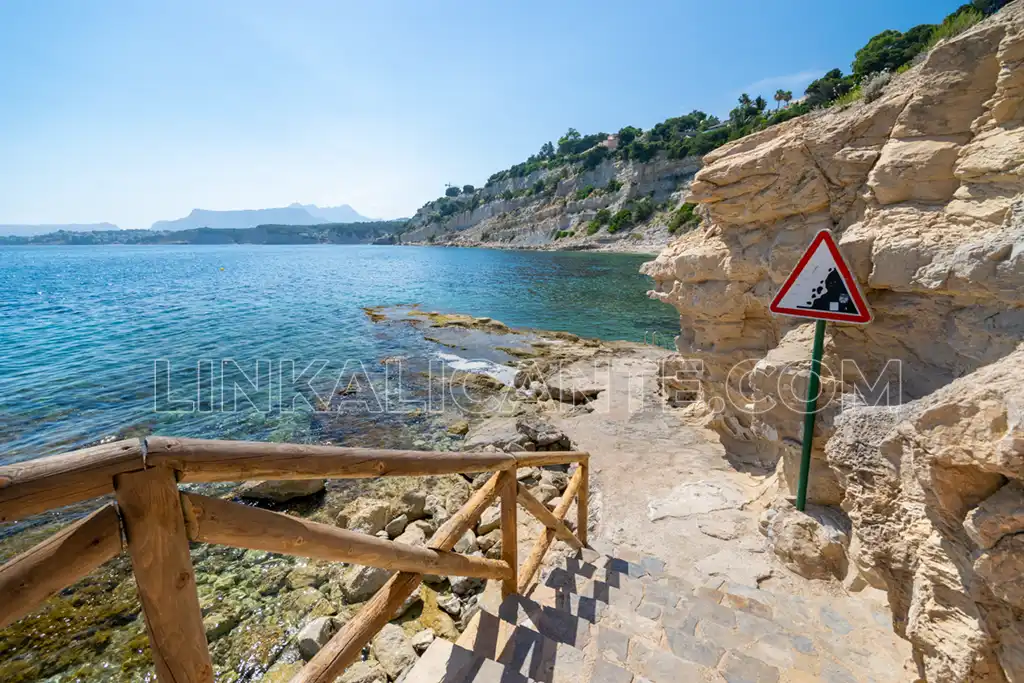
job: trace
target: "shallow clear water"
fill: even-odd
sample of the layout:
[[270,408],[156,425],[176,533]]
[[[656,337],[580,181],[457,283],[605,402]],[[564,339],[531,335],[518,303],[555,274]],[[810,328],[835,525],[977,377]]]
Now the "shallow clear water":
[[[642,341],[648,332],[671,335],[679,323],[670,308],[645,297],[651,282],[637,271],[647,257],[634,255],[372,246],[154,246],[146,247],[0,247],[0,463],[20,460],[78,447],[112,435],[156,434],[302,441],[324,438],[326,429],[301,408],[290,411],[289,390],[307,381],[320,360],[328,364],[308,385],[330,388],[359,362],[376,378],[383,357],[431,352],[415,329],[373,324],[360,307],[418,303],[425,309],[493,317],[511,326],[570,331],[584,336]],[[384,419],[365,414],[328,435],[336,439]],[[236,384],[262,409],[252,409],[242,396],[241,409],[233,410]]]

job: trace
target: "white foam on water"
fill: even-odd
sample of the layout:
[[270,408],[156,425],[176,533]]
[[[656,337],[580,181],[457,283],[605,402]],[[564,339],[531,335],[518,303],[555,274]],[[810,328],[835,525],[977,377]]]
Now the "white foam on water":
[[436,356],[445,361],[448,367],[455,370],[488,376],[508,386],[513,386],[518,369],[486,360],[472,360],[453,354],[438,352]]

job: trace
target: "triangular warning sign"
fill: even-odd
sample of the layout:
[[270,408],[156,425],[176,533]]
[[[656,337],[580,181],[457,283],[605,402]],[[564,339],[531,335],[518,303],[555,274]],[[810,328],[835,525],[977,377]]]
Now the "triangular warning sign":
[[818,233],[793,270],[770,305],[772,313],[806,318],[864,324],[871,321],[871,314],[855,280],[841,255],[830,231],[824,229]]

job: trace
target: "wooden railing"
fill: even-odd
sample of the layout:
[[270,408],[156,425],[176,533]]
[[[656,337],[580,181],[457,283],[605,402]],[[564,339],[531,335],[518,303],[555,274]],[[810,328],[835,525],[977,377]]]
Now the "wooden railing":
[[[158,680],[166,682],[211,682],[213,674],[189,550],[189,541],[221,544],[325,560],[357,563],[397,571],[390,579],[300,671],[290,683],[327,683],[337,678],[418,587],[425,573],[502,580],[502,595],[525,591],[533,582],[547,551],[556,536],[577,550],[587,544],[589,456],[586,452],[499,453],[402,451],[303,445],[156,437],[121,441],[0,468],[0,522],[7,522],[111,493],[116,499],[0,567],[0,629],[18,620],[43,602],[127,549],[139,592]],[[229,501],[179,491],[178,483],[432,475],[495,472],[423,547],[412,546]],[[517,482],[516,468],[575,463],[579,464],[553,513]],[[459,538],[476,524],[484,510],[500,497],[501,561],[452,552]],[[517,502],[546,526],[520,569],[517,559]],[[576,535],[563,521],[575,498],[578,510]]]

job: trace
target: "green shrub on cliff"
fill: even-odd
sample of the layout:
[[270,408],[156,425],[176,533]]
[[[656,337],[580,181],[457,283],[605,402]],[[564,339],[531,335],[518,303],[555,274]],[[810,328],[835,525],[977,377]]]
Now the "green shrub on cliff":
[[673,213],[668,224],[668,230],[670,234],[674,234],[681,229],[684,231],[691,229],[699,224],[700,218],[695,212],[696,204],[690,203],[684,203]]
[[611,217],[608,227],[608,232],[613,234],[620,230],[627,229],[633,225],[634,221],[633,215],[631,209],[621,209]]
[[985,18],[983,12],[969,5],[965,5],[946,17],[942,23],[934,29],[925,49],[931,48],[943,39],[955,37]]
[[650,197],[645,197],[633,203],[631,211],[635,223],[639,223],[648,219],[654,214],[656,206]]
[[592,185],[588,185],[584,187],[577,189],[573,197],[578,201],[584,200],[592,194],[596,190]]

